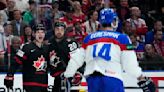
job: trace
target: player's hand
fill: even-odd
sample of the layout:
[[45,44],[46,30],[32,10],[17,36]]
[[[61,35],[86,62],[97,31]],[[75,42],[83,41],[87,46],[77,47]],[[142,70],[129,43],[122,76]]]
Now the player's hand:
[[138,84],[141,89],[142,87],[143,92],[155,92],[156,91],[156,87],[152,80],[150,79],[152,78],[146,77],[142,77],[141,79],[140,77]]
[[14,78],[13,76],[6,76],[4,80],[4,84],[6,87],[7,88],[13,89],[11,88],[13,88],[13,84]]
[[82,74],[80,72],[76,72],[74,76],[75,77],[72,77],[68,78],[69,83],[70,81],[71,86],[78,86],[81,82],[82,78]]

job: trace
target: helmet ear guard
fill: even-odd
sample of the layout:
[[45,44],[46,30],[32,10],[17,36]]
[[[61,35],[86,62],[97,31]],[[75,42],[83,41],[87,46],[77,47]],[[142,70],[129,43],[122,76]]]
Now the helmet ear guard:
[[117,16],[111,24],[111,27],[115,29],[117,29],[119,21],[118,17]]

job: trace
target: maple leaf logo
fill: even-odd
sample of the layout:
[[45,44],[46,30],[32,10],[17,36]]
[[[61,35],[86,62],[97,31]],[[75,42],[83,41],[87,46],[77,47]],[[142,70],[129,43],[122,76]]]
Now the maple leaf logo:
[[36,69],[36,71],[46,70],[44,69],[45,67],[44,68],[45,64],[45,59],[42,54],[40,58],[39,57],[37,61],[36,62],[35,60],[33,65]]

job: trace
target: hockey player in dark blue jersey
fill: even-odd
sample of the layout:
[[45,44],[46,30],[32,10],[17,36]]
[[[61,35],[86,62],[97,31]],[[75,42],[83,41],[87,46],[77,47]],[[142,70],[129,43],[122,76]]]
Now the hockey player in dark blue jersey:
[[81,48],[77,49],[71,53],[74,53],[72,54],[71,54],[69,63],[65,72],[64,75],[66,78],[71,79],[74,75],[77,69],[85,62],[86,62],[86,68],[84,74],[85,77],[86,75],[86,79],[88,84],[88,92],[125,92],[123,83],[122,74],[123,70],[128,73],[135,77],[139,80],[139,85],[144,91],[145,92],[155,92],[155,86],[153,82],[148,78],[144,76],[143,75],[141,69],[138,65],[137,58],[130,40],[128,36],[124,34],[123,34],[113,31],[112,23],[114,23],[117,16],[113,10],[109,8],[105,8],[100,11],[100,18],[99,20],[101,24],[101,28],[97,32],[90,34],[85,38]]

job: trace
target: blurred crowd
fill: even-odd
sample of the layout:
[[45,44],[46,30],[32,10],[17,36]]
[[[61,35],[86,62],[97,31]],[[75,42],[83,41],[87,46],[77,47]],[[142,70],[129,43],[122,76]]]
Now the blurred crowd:
[[[129,35],[137,55],[138,61],[141,65],[146,70],[154,70],[156,69],[161,70],[164,68],[157,66],[164,64],[164,25],[163,27],[164,21],[164,3],[159,0],[6,0],[7,5],[6,9],[0,10],[0,72],[8,71],[7,70],[11,62],[14,62],[14,56],[19,48],[20,48],[21,44],[24,44],[33,40],[33,30],[36,24],[41,23],[46,27],[46,33],[45,44],[49,44],[49,40],[53,34],[53,23],[60,21],[66,24],[66,36],[71,38],[77,41],[80,46],[83,40],[86,35],[98,30],[100,26],[98,19],[100,10],[105,7],[109,7],[114,9],[117,14],[118,18],[117,17],[116,22],[112,25],[116,31]],[[151,66],[148,65],[151,64]]]

